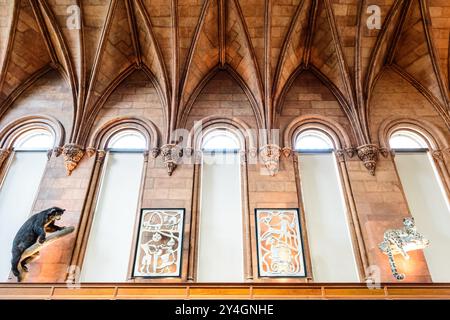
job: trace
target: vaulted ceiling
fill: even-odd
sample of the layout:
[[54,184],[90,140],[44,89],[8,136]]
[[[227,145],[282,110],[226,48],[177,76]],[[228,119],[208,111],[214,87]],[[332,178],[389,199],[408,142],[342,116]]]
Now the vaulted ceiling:
[[[450,1],[446,0],[98,0],[1,0],[0,7],[0,116],[5,113],[19,95],[35,80],[50,70],[58,69],[70,85],[75,108],[74,127],[70,140],[75,143],[83,141],[83,128],[91,126],[106,99],[118,84],[136,69],[142,69],[152,80],[160,95],[167,124],[166,139],[170,139],[168,133],[178,127],[201,89],[217,69],[227,69],[246,91],[253,106],[259,125],[268,128],[277,127],[277,112],[282,104],[284,95],[297,74],[306,69],[311,70],[332,90],[351,122],[359,144],[370,143],[367,121],[372,90],[383,68],[389,67],[398,72],[425,95],[449,125],[449,57]],[[381,29],[368,29],[367,22],[373,12],[367,10],[369,4],[381,7]],[[80,8],[80,26],[76,26],[76,8]]]

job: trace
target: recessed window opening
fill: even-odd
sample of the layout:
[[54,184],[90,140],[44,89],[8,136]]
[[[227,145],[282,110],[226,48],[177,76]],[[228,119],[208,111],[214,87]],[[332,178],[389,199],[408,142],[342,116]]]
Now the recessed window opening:
[[339,174],[339,170],[333,150],[334,145],[330,137],[322,131],[317,129],[312,129],[301,132],[295,139],[295,149],[298,153],[298,161],[303,202],[305,210],[305,217],[311,258],[313,278],[315,282],[359,282],[359,275],[347,215],[347,210]]
[[434,282],[450,282],[450,276],[448,271],[450,267],[450,255],[448,251],[448,245],[450,241],[450,235],[448,231],[450,227],[450,208],[448,198],[438,170],[428,148],[429,144],[422,135],[409,130],[400,130],[393,133],[389,141],[390,147],[396,151],[394,159],[396,167],[411,214],[414,218],[419,233],[429,240],[430,245],[423,250],[431,277]]
[[11,265],[11,245],[17,231],[30,215],[32,210],[46,166],[48,162],[47,151],[53,147],[54,142],[54,138],[52,134],[42,129],[34,129],[23,133],[18,137],[13,146],[13,151],[10,156],[6,168],[5,178],[0,183],[0,281],[6,281],[10,273]]
[[135,130],[123,130],[115,133],[107,143],[107,154],[103,164],[95,210],[90,231],[80,279],[81,282],[116,282],[127,281],[129,274],[129,261],[133,239],[134,225],[138,208],[144,165],[144,152],[146,148],[146,140],[142,134]]
[[143,152],[146,148],[146,140],[144,136],[140,133],[136,131],[132,130],[128,130],[115,134],[108,143],[107,150],[113,152]]
[[202,153],[200,201],[199,232],[197,271],[197,282],[244,282],[244,261],[243,218],[241,184],[241,167],[239,151],[240,147],[239,139],[234,133],[223,129],[215,129],[205,134],[201,143]]

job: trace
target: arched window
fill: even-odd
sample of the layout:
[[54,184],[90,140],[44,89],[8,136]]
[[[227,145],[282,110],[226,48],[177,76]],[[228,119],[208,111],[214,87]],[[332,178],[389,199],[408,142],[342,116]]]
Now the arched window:
[[339,172],[335,158],[333,140],[323,131],[309,129],[298,134],[295,140],[295,148],[298,153],[299,170],[302,194],[305,211],[305,218],[307,227],[308,241],[310,249],[314,282],[359,282],[359,275],[353,248],[347,214]]
[[46,130],[42,130],[36,129],[38,130],[33,130],[23,134],[19,136],[14,145],[14,150],[19,151],[17,150],[24,151],[47,151],[51,149],[54,143],[54,139],[50,133]]
[[144,161],[144,152],[146,148],[146,138],[136,130],[126,130],[115,134],[108,141],[106,147],[107,152],[103,166],[102,174],[100,179],[98,195],[81,274],[81,282],[117,282],[126,281],[129,276],[129,264],[132,246],[136,215],[138,210],[139,197],[141,192],[141,185]]
[[201,177],[201,188],[198,255],[197,282],[240,282],[244,280],[244,252],[243,223],[241,187],[241,174],[240,159],[238,151],[241,147],[237,136],[229,130],[216,129],[204,135],[200,146],[203,151]]
[[125,131],[115,135],[111,138],[108,144],[108,150],[121,151],[144,151],[146,147],[146,143],[145,139],[142,134],[136,131],[130,130]]
[[209,133],[203,138],[202,145],[202,151],[213,152],[219,151],[224,152],[234,152],[240,149],[240,145],[239,141],[235,135],[229,131],[217,129]]
[[48,159],[47,152],[53,147],[54,141],[52,134],[44,130],[36,129],[25,132],[17,137],[13,146],[13,151],[6,166],[6,173],[3,180],[0,185],[0,252],[2,253],[0,259],[0,281],[6,281],[10,273],[11,249],[13,239],[17,231],[29,216],[31,212]]
[[448,248],[450,241],[450,212],[448,200],[441,180],[429,151],[428,146],[427,139],[415,132],[407,130],[397,130],[391,136],[389,142],[390,146],[395,152],[395,162],[397,169],[405,194],[411,213],[415,220],[418,229],[430,242],[430,246],[424,249],[425,256],[433,282],[450,282],[450,254]]
[[404,130],[399,130],[392,134],[389,143],[390,147],[395,150],[411,151],[412,150],[421,150],[425,151],[429,147],[425,139],[417,134],[413,132]]

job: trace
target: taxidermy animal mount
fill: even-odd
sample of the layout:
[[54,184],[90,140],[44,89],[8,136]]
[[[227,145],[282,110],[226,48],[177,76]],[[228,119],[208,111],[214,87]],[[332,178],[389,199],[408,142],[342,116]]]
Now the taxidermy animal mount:
[[[14,239],[12,249],[11,271],[17,278],[19,283],[23,280],[28,269],[27,265],[39,256],[39,253],[42,248],[52,242],[74,231],[74,227],[62,227],[55,225],[55,222],[60,219],[65,210],[57,207],[53,207],[31,216],[22,226],[17,233]],[[52,233],[47,236],[47,233]]]
[[395,261],[394,255],[401,254],[406,259],[410,258],[407,252],[424,248],[429,245],[429,241],[425,238],[417,231],[414,220],[413,218],[403,218],[404,229],[387,230],[384,234],[384,241],[379,244],[379,247],[383,253],[387,254],[389,261],[392,274],[398,280],[403,280],[406,276],[398,272]]

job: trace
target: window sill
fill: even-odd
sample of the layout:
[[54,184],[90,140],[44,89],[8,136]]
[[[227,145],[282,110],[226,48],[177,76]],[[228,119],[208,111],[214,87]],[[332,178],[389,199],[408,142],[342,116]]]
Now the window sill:
[[146,284],[132,284],[128,283],[118,284],[109,283],[101,284],[83,284],[78,287],[71,288],[64,284],[32,284],[2,283],[0,287],[0,299],[48,299],[52,300],[69,299],[106,299],[110,300],[121,299],[203,299],[207,298],[232,299],[450,299],[450,284],[382,284],[379,289],[370,289],[364,284],[240,284],[192,284],[188,283]]

